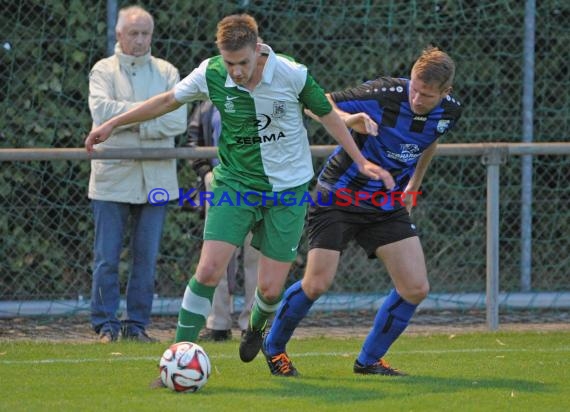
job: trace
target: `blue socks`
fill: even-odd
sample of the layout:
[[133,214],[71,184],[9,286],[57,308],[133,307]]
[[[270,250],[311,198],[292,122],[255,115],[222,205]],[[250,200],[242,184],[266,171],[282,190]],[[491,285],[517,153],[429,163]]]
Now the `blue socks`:
[[[388,350],[393,343],[407,327],[418,306],[407,302],[393,289],[388,296],[378,311],[373,326],[364,343],[357,360],[361,365],[370,365],[376,363]],[[287,289],[273,322],[271,329],[265,339],[265,352],[269,355],[275,355],[286,351],[286,345],[292,336],[296,328],[309,311],[314,302],[307,297],[301,287],[301,281],[298,281]]]
[[287,289],[278,309],[269,333],[265,339],[265,350],[267,354],[274,355],[285,352],[285,348],[293,333],[297,326],[306,315],[314,302],[308,298],[301,287],[301,281],[297,281]]
[[370,365],[376,363],[388,350],[393,343],[407,327],[417,307],[417,306],[406,301],[399,295],[395,289],[392,290],[377,312],[373,326],[370,332],[365,340],[357,360],[362,365]]

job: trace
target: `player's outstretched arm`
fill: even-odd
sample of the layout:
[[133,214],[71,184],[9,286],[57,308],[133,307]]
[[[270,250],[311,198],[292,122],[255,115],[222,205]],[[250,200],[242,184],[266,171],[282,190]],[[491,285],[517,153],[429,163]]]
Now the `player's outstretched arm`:
[[136,107],[120,115],[113,117],[104,123],[93,129],[91,131],[85,140],[85,144],[86,150],[90,153],[94,151],[94,145],[101,143],[108,139],[114,129],[118,127],[130,124],[143,122],[155,118],[179,108],[183,103],[176,101],[173,89],[164,93],[152,97]]
[[387,189],[392,189],[395,184],[393,178],[389,172],[377,165],[367,160],[361,153],[349,132],[344,122],[336,112],[333,110],[319,119],[325,128],[344,149],[357,165],[360,172],[373,179],[379,179],[383,181]]

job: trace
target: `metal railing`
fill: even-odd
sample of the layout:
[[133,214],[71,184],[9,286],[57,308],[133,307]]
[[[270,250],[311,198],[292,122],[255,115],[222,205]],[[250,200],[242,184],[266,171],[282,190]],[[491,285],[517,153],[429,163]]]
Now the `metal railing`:
[[[436,156],[480,156],[482,162],[486,167],[486,310],[488,329],[493,330],[498,329],[499,319],[499,280],[500,276],[499,259],[499,217],[500,169],[510,156],[556,155],[561,156],[570,156],[570,143],[559,143],[491,143],[469,144],[440,144],[437,149]],[[88,154],[83,148],[69,149],[37,148],[14,149],[10,148],[0,149],[0,162],[18,162],[46,160],[134,159],[153,159],[174,158],[178,159],[211,158],[216,156],[216,148],[207,147],[188,148],[157,149],[119,149],[99,150],[92,154]],[[312,156],[318,158],[324,158],[332,152],[334,146],[322,145],[324,146],[311,146]],[[531,205],[523,205],[528,209]],[[567,301],[566,296],[561,300]],[[524,238],[520,244],[525,243]]]

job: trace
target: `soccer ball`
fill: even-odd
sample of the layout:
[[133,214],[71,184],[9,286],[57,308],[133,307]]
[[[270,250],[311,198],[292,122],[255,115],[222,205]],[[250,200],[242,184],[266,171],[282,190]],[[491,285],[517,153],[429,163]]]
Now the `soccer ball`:
[[163,384],[167,387],[177,392],[195,392],[205,385],[211,373],[211,365],[208,356],[202,347],[192,342],[178,342],[170,346],[163,354],[159,363],[160,375]]

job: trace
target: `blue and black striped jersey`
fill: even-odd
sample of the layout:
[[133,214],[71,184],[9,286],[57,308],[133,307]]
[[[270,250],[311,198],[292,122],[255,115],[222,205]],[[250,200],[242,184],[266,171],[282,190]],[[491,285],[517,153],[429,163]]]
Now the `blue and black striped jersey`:
[[[370,161],[381,166],[392,174],[396,183],[391,192],[400,192],[404,191],[424,150],[453,127],[461,116],[462,106],[452,95],[448,95],[439,105],[426,115],[417,115],[412,112],[409,102],[409,79],[383,77],[364,83],[357,87],[343,91],[331,93],[332,98],[340,109],[350,114],[365,112],[378,124],[378,136],[373,136],[353,133],[355,140],[363,155]],[[372,180],[359,172],[356,165],[342,147],[338,146],[328,159],[318,178],[319,184],[329,190],[349,189],[353,193],[358,191],[391,193],[384,186],[382,181]],[[391,210],[400,207],[389,202],[379,207],[369,202],[362,205],[378,209]]]

